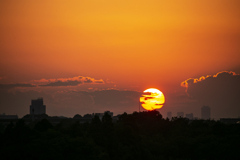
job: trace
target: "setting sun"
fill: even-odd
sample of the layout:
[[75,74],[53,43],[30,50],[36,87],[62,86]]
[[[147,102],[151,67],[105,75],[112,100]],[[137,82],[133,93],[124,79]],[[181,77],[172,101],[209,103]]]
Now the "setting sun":
[[140,96],[140,102],[142,107],[147,110],[151,110],[163,108],[162,107],[165,101],[165,98],[162,92],[157,89],[153,88],[150,88],[148,89],[144,91],[143,90],[143,94],[141,98]]

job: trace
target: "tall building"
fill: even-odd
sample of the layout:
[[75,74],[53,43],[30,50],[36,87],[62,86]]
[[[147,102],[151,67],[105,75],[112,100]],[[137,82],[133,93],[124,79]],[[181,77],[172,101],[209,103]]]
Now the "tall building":
[[184,112],[177,112],[177,117],[182,117],[183,119],[184,116]]
[[172,118],[172,112],[167,112],[167,117],[170,121]]
[[201,118],[204,119],[210,119],[210,107],[208,106],[203,106],[201,109]]
[[39,98],[35,100],[31,100],[30,111],[30,113],[31,115],[36,114],[34,115],[42,114],[46,114],[46,107],[47,106],[43,105],[43,98]]
[[186,114],[186,118],[188,118],[190,120],[195,119],[193,117],[193,113],[189,113],[191,114]]

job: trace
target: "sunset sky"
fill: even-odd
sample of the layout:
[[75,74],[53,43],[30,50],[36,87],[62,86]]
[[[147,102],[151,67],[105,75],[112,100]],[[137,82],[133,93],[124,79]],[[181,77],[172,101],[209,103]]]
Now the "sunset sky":
[[[216,96],[214,91],[219,92],[216,85],[211,92],[213,97],[207,100],[197,97],[198,94],[191,95],[181,83],[191,78],[198,78],[209,75],[213,76],[222,71],[228,71],[218,75],[230,76],[231,78],[219,80],[219,86],[225,86],[227,82],[234,83],[235,93],[228,85],[222,91],[227,88],[229,92],[224,93],[233,97],[240,97],[240,83],[239,79],[240,67],[240,0],[171,0],[167,1],[155,0],[130,0],[126,1],[106,0],[28,0],[0,0],[0,113],[13,114],[18,114],[20,117],[29,113],[30,100],[34,98],[43,97],[47,108],[47,115],[62,115],[71,117],[78,113],[82,115],[88,113],[110,110],[117,114],[125,112],[131,113],[138,110],[138,99],[142,91],[148,88],[157,88],[165,94],[166,104],[160,111],[164,114],[168,111],[172,111],[174,116],[179,111],[186,113],[193,113],[195,117],[200,117],[200,107],[208,104],[212,109],[212,118],[227,117],[235,117],[240,116],[240,103],[238,99],[225,98],[224,103],[220,103],[221,95]],[[228,114],[224,104],[228,104],[231,100],[233,111]],[[197,87],[196,92],[200,93],[199,88],[203,89],[205,87]],[[221,76],[215,76],[213,81]]]

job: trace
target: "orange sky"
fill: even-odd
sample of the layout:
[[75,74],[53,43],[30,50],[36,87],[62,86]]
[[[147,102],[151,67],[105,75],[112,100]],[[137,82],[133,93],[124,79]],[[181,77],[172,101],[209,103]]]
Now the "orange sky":
[[2,83],[19,83],[34,80],[57,78],[68,78],[78,76],[88,76],[93,78],[113,81],[117,87],[121,86],[126,89],[142,90],[148,87],[165,87],[172,84],[179,85],[182,81],[192,77],[198,77],[202,75],[213,74],[223,70],[229,70],[240,67],[240,0],[197,0],[193,1],[189,0],[175,1],[143,0],[118,1],[108,0],[70,0],[66,1],[58,0],[35,0],[8,0],[0,2],[0,75]]

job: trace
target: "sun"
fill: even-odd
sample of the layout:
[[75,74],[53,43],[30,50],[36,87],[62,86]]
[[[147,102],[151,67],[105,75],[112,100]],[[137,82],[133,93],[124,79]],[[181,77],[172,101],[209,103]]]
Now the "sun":
[[160,90],[154,88],[150,88],[143,91],[142,97],[140,97],[140,102],[142,107],[147,110],[153,110],[162,108],[163,105],[165,101],[165,98],[163,94]]

